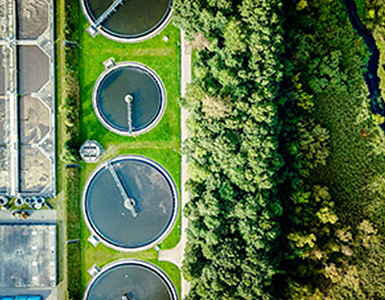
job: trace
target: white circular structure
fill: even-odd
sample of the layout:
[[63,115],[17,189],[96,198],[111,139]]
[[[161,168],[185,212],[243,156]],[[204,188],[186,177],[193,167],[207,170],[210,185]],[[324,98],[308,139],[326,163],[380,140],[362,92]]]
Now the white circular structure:
[[85,16],[90,25],[87,30],[93,38],[99,33],[108,38],[117,42],[132,43],[144,41],[160,33],[167,25],[170,22],[171,18],[173,0],[113,0],[81,0],[82,9]]
[[100,158],[103,153],[104,152],[102,147],[97,141],[91,140],[87,140],[80,148],[79,152],[80,152],[81,157],[85,162],[90,163],[96,163]]
[[161,269],[154,265],[144,261],[138,260],[127,260],[123,259],[109,264],[102,268],[89,283],[84,294],[84,300],[126,299],[145,300],[153,299],[160,300],[178,300],[178,295],[176,289],[171,280]]
[[166,237],[173,227],[178,216],[179,204],[177,188],[170,174],[160,165],[154,161],[145,157],[133,155],[124,155],[109,160],[100,165],[89,177],[83,190],[82,199],[82,210],[84,219],[91,233],[106,246],[119,251],[142,251],[154,247]]
[[134,62],[122,62],[113,65],[105,70],[99,77],[95,84],[92,97],[94,110],[97,117],[104,127],[117,134],[125,136],[136,136],[148,132],[158,124],[165,112],[167,99],[165,87],[159,76],[150,68],[140,63]]

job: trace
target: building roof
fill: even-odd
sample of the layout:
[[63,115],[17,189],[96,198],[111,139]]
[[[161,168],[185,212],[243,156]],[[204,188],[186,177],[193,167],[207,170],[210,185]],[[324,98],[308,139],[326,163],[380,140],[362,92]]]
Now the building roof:
[[56,225],[35,224],[31,225],[7,224],[0,224],[0,290],[3,288],[48,288],[56,286]]

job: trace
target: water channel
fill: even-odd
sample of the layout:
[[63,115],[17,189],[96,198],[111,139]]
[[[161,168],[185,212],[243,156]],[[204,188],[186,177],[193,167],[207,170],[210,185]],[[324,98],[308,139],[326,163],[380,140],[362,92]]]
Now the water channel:
[[[374,38],[370,31],[366,28],[360,19],[357,12],[357,8],[356,4],[354,0],[344,0],[344,3],[347,9],[350,21],[353,27],[356,31],[363,39],[370,52],[370,57],[367,65],[367,69],[364,75],[364,78],[367,85],[368,86],[371,109],[374,114],[378,114],[385,117],[385,106],[384,101],[381,97],[381,91],[379,86],[380,80],[377,72],[379,65],[379,59],[380,55]],[[385,131],[385,122],[381,126]]]

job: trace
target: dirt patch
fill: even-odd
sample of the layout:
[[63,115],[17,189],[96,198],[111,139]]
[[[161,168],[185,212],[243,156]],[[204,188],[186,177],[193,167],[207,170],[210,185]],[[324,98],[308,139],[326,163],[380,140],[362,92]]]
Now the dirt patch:
[[49,79],[49,74],[50,62],[48,57],[39,47],[35,46],[19,46],[18,49],[19,71],[19,91],[21,95],[29,94],[34,92],[38,92],[44,85]]
[[6,151],[6,149],[2,148],[0,148],[0,192],[5,192],[8,186],[8,157]]
[[38,148],[27,146],[22,146],[20,149],[20,188],[21,192],[34,192],[39,193],[46,187],[50,184],[51,178],[51,162]]
[[17,3],[18,32],[18,39],[36,39],[45,32],[48,26],[49,22],[49,6],[45,0],[18,0]]
[[[0,0],[0,18],[2,19],[5,15],[5,0]],[[3,38],[2,34],[0,34],[0,40],[4,39]]]
[[[4,54],[2,53],[3,47],[0,47],[0,95],[5,95],[5,69],[3,65]],[[1,37],[1,33],[0,35]]]
[[51,114],[48,108],[44,105],[42,101],[36,98],[26,96],[20,98],[20,136],[22,144],[30,144],[37,143],[43,138],[44,138],[49,131],[51,122]]
[[6,100],[0,98],[0,146],[5,144],[6,143],[7,133],[6,126],[7,121],[7,117]]

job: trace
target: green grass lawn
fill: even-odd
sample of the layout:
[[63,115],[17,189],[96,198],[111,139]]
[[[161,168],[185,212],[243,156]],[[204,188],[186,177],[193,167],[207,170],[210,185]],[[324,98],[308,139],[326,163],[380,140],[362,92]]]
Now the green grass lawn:
[[[68,238],[67,229],[68,216],[67,209],[67,199],[64,190],[66,186],[64,183],[65,175],[64,166],[63,162],[57,159],[56,172],[57,176],[57,197],[50,203],[57,209],[57,246],[58,268],[58,299],[66,299],[68,283],[68,270],[76,264],[76,259],[69,262],[67,258],[68,252],[65,242]],[[55,83],[56,105],[56,132],[57,158],[62,154],[62,145],[64,141],[65,135],[63,123],[63,117],[58,108],[63,104],[65,97],[65,85],[66,77],[65,70],[64,37],[65,18],[64,7],[64,0],[55,0],[55,66],[56,64],[55,75],[56,79]],[[75,253],[79,256],[80,253]]]
[[[176,182],[180,191],[180,170],[181,164],[180,143],[180,110],[178,102],[180,91],[180,71],[179,30],[170,24],[161,34],[147,41],[134,44],[126,44],[113,42],[102,36],[98,36],[94,39],[89,36],[85,30],[88,24],[83,16],[80,24],[83,29],[80,41],[80,57],[79,61],[80,71],[81,111],[81,130],[80,134],[81,142],[91,139],[96,140],[102,145],[105,151],[101,161],[123,154],[136,154],[146,156],[158,162],[168,170]],[[134,61],[142,63],[153,69],[161,77],[167,92],[167,106],[164,116],[158,125],[149,132],[135,138],[129,137],[123,137],[110,132],[101,125],[94,112],[92,104],[92,93],[95,82],[104,69],[103,62],[112,57],[118,62]],[[100,244],[96,249],[86,240],[91,235],[82,218],[81,233],[81,263],[82,285],[83,291],[91,278],[86,272],[94,263],[101,267],[115,260],[123,258],[134,258],[146,260],[160,266],[171,278],[180,294],[180,270],[171,263],[157,261],[157,253],[154,249],[136,253],[125,253],[112,250]],[[161,249],[168,249],[173,247],[180,241],[180,215],[176,224],[170,235],[161,244]],[[98,165],[81,163],[80,189],[82,189],[89,175]],[[165,43],[162,39],[166,34],[170,40]]]

